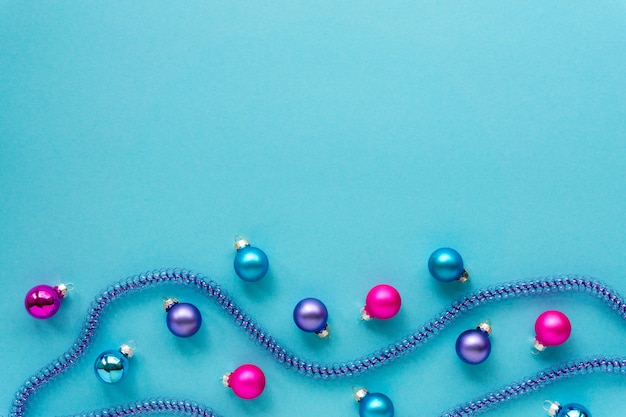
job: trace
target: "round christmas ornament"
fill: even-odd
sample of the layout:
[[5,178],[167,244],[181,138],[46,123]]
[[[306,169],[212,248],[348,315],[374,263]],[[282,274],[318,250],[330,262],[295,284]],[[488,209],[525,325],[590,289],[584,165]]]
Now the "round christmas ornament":
[[441,282],[449,282],[456,281],[465,282],[469,280],[469,274],[464,268],[463,260],[460,254],[455,250],[451,248],[439,248],[430,255],[428,262],[428,268],[431,275],[437,280]]
[[122,344],[118,350],[108,350],[100,354],[96,359],[94,366],[94,370],[98,378],[102,381],[109,384],[117,383],[124,379],[129,370],[129,359],[134,355],[134,349],[128,344]]
[[192,336],[197,333],[201,326],[202,322],[202,316],[197,307],[189,303],[181,303],[175,298],[169,298],[164,300],[164,309],[167,313],[166,322],[168,329],[175,335],[183,338]]
[[367,293],[365,306],[361,310],[361,318],[364,320],[370,320],[374,318],[382,320],[386,320],[395,316],[401,308],[401,298],[399,293],[393,286],[385,284],[380,284],[375,286]]
[[32,317],[39,319],[48,319],[55,315],[60,309],[62,299],[67,295],[68,291],[73,290],[73,284],[60,284],[54,287],[46,285],[38,285],[30,289],[25,296],[24,303],[26,310]]
[[230,387],[237,396],[243,399],[248,400],[254,399],[261,395],[264,390],[266,383],[265,375],[259,367],[251,364],[244,364],[235,369],[233,372],[226,373],[222,378],[223,386]]
[[535,325],[535,338],[533,341],[533,353],[537,353],[543,351],[549,346],[556,346],[565,342],[569,337],[571,333],[571,324],[567,316],[562,312],[555,310],[549,310],[540,314],[536,320]]
[[326,307],[323,302],[315,298],[305,298],[296,305],[293,312],[293,318],[296,325],[302,330],[306,332],[311,332],[316,334],[322,338],[328,337],[330,335],[328,323],[328,312]]
[[237,251],[234,261],[234,268],[237,275],[243,280],[249,282],[256,282],[263,278],[266,274],[269,267],[269,263],[267,255],[259,248],[251,246],[248,240],[240,238],[236,241],[235,248]]
[[371,393],[365,388],[355,390],[354,398],[359,404],[359,417],[394,417],[394,407],[392,401],[385,395],[381,393]]
[[467,330],[460,334],[456,342],[456,353],[462,361],[468,364],[474,365],[482,363],[489,357],[491,350],[491,343],[489,338],[492,329],[488,321],[479,323],[476,329]]
[[591,414],[587,408],[579,404],[575,403],[570,403],[563,406],[557,402],[546,401],[544,404],[544,408],[547,412],[550,417],[591,417]]

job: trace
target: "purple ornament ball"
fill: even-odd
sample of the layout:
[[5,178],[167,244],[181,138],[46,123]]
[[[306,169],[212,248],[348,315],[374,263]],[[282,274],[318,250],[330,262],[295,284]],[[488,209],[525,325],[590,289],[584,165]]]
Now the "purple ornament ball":
[[201,326],[202,322],[202,317],[200,312],[194,305],[187,303],[176,303],[167,310],[167,327],[173,334],[179,337],[190,337],[197,333]]
[[296,325],[302,330],[308,332],[313,332],[317,333],[322,331],[326,328],[328,320],[328,312],[326,307],[323,302],[315,298],[305,298],[296,305],[293,312],[293,318]]
[[470,329],[472,330],[467,330],[460,334],[456,342],[456,353],[463,362],[474,365],[484,362],[490,354],[491,350],[491,344],[487,333],[478,329]]

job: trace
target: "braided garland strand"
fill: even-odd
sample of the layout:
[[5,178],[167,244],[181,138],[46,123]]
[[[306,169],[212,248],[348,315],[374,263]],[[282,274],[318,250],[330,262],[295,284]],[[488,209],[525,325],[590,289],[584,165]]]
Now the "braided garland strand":
[[[499,404],[513,399],[519,396],[531,393],[561,379],[581,374],[600,372],[626,374],[626,358],[593,358],[567,362],[544,370],[532,376],[509,384],[466,403],[459,405],[438,417],[463,417],[475,415],[489,410]],[[118,417],[148,415],[167,413],[191,417],[221,417],[216,412],[207,407],[192,401],[172,399],[149,399],[143,401],[111,407],[94,412],[76,414],[70,417]]]
[[[344,378],[365,373],[410,353],[427,342],[464,313],[484,304],[503,299],[553,293],[578,292],[587,293],[600,299],[617,313],[621,318],[626,319],[626,303],[623,297],[602,282],[584,276],[570,275],[518,281],[489,287],[472,292],[460,298],[418,329],[390,345],[352,361],[330,364],[311,362],[284,348],[247,313],[240,308],[227,293],[214,281],[193,272],[181,269],[163,269],[123,279],[103,290],[90,305],[82,330],[73,345],[61,356],[44,367],[19,387],[9,413],[9,417],[25,417],[30,400],[41,388],[69,369],[86,354],[96,335],[102,317],[107,307],[116,300],[128,294],[148,288],[168,284],[184,285],[194,288],[217,303],[235,322],[242,329],[277,361],[305,376],[324,379]],[[497,404],[535,390],[559,379],[584,371],[606,371],[626,373],[626,359],[597,358],[572,362],[538,373],[533,377],[487,394],[483,397],[458,406],[441,417],[464,417],[490,409]],[[219,417],[215,412],[194,402],[171,399],[167,400],[150,400],[76,416],[110,417],[174,413],[190,416]]]
[[519,396],[532,393],[559,380],[583,374],[599,372],[607,373],[626,374],[626,358],[595,357],[588,359],[581,359],[573,361],[568,361],[543,370],[532,376],[514,382],[455,407],[440,415],[440,417],[463,417],[470,416],[490,410],[499,404],[513,399]]

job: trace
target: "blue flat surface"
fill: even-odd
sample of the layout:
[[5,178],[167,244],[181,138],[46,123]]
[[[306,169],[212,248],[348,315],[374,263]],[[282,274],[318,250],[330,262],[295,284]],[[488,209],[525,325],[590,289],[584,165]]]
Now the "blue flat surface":
[[[464,292],[513,279],[579,272],[603,280],[625,295],[626,245],[626,8],[623,2],[456,2],[306,3],[122,2],[94,3],[1,1],[0,6],[0,278],[2,284],[0,414],[6,416],[16,389],[31,375],[66,350],[77,337],[90,302],[110,283],[147,270],[176,266],[195,270],[213,278],[284,345],[311,360],[335,362],[355,359],[407,335]],[[358,385],[389,395],[399,416],[434,416],[461,402],[565,360],[597,354],[626,355],[625,323],[600,302],[580,294],[502,301],[472,311],[407,358],[355,379],[316,381],[286,370],[246,337],[213,303],[188,288],[164,287],[126,297],[109,309],[87,358],[35,396],[29,416],[65,415],[156,396],[187,397],[211,406],[226,417],[359,416],[351,388]],[[596,417],[621,415],[625,406],[625,377],[599,374],[576,377],[514,401],[486,415],[541,416],[543,400],[584,403]],[[536,315],[552,308],[563,310],[573,322],[572,338],[536,357],[529,353]],[[39,322],[24,313],[23,296],[32,285],[71,282],[76,286],[56,317]],[[138,346],[128,377],[118,386],[98,382],[91,367],[97,354],[132,339]],[[270,274],[257,284],[238,280],[232,268],[234,235],[243,235],[270,256]],[[453,346],[458,334],[488,317],[493,325],[492,354],[485,363],[473,367],[458,360]],[[165,295],[196,304],[205,318],[200,332],[187,340],[169,334],[160,302]],[[360,322],[358,316],[370,286],[389,283],[399,289],[404,303],[399,315],[386,322]],[[267,390],[255,401],[242,401],[221,385],[220,376],[243,363],[255,363],[267,373]],[[473,279],[465,285],[436,283],[428,274],[427,256],[441,246],[456,247]],[[293,306],[304,297],[321,298],[329,309],[332,338],[324,341],[300,331],[292,321]]]

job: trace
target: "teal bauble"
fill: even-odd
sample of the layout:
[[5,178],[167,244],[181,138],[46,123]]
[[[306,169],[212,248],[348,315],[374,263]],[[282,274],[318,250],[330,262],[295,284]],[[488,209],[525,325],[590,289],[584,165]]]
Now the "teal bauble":
[[440,248],[433,252],[429,258],[428,263],[428,269],[432,276],[437,280],[442,282],[465,281],[468,279],[468,275],[464,268],[463,260],[460,254],[455,249],[445,247],[447,248]]
[[260,249],[249,245],[251,244],[245,239],[241,239],[236,242],[235,247],[237,251],[234,261],[234,269],[237,275],[243,280],[249,282],[255,282],[263,278],[267,273],[269,266],[268,256]]
[[107,350],[98,356],[94,364],[94,370],[98,378],[105,383],[112,384],[120,382],[127,374],[129,366],[128,356],[120,350]]
[[591,414],[587,408],[579,404],[574,403],[570,403],[563,406],[557,411],[556,417],[591,417]]
[[385,395],[381,393],[372,393],[368,392],[359,402],[359,413],[360,417],[394,417],[394,407],[392,401]]

